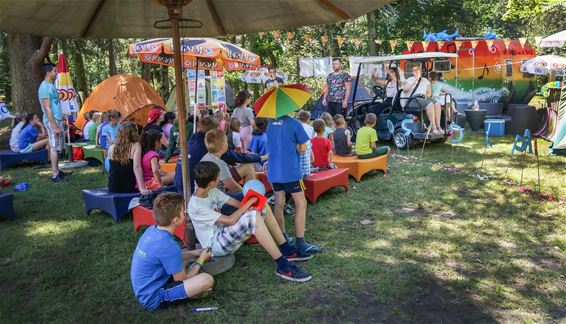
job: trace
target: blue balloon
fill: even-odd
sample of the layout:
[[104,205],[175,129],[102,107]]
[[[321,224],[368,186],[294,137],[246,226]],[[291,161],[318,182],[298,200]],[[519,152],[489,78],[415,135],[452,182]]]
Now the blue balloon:
[[262,195],[265,195],[266,190],[264,185],[261,181],[254,179],[255,180],[250,180],[244,184],[243,188],[243,192],[244,196],[247,195],[248,190],[252,190]]

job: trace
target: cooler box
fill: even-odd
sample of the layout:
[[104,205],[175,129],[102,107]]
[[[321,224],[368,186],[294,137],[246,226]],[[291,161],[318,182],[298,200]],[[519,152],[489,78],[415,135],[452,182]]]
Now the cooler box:
[[[505,120],[501,119],[487,119],[485,120],[484,121],[484,127],[487,131],[488,127],[490,127],[489,136],[497,137],[501,137],[505,135]],[[492,125],[490,126],[487,125]]]

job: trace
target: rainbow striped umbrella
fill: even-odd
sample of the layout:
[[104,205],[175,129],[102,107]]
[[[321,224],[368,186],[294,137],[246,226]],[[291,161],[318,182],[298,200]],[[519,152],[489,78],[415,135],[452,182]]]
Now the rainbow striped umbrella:
[[269,90],[256,101],[253,107],[256,113],[257,117],[272,118],[277,118],[291,113],[302,108],[310,98],[312,95],[307,86],[300,84],[293,84],[291,85],[282,85]]

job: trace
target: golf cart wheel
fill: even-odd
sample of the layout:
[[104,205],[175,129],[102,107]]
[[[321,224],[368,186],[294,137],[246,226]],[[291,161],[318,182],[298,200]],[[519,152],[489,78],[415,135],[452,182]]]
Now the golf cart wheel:
[[433,143],[441,144],[446,142],[449,137],[450,136],[442,136],[444,137],[432,140],[430,141]]
[[401,128],[397,128],[394,133],[393,139],[395,144],[397,148],[402,149],[412,148],[415,146],[416,142],[412,134],[406,137],[404,132]]

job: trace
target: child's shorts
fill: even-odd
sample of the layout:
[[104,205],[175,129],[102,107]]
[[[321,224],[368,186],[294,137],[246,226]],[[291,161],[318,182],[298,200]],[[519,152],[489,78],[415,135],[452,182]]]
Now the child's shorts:
[[297,181],[286,183],[272,183],[273,190],[276,192],[283,191],[290,194],[299,192],[304,191],[305,187],[302,179]]
[[[231,254],[237,251],[250,236],[255,234],[257,226],[257,220],[256,216],[258,212],[254,210],[251,210],[242,215],[236,224],[229,226],[221,226],[212,239],[211,250],[213,256],[223,256]],[[261,216],[265,219],[265,212],[261,212]]]
[[176,305],[181,302],[185,301],[189,298],[185,290],[184,285],[182,281],[174,281],[172,277],[158,292],[160,300],[159,308],[165,308]]

